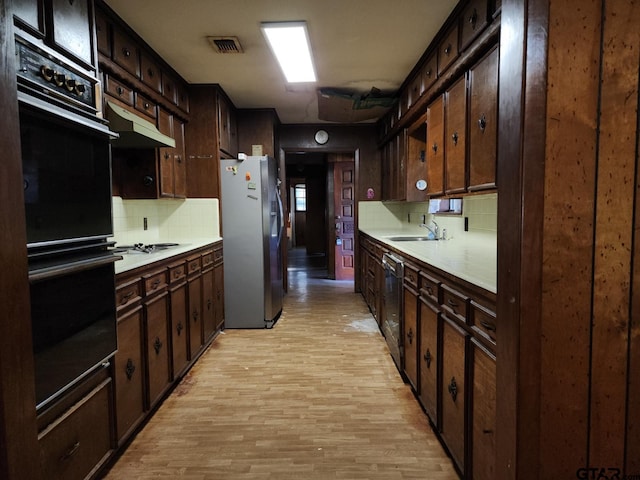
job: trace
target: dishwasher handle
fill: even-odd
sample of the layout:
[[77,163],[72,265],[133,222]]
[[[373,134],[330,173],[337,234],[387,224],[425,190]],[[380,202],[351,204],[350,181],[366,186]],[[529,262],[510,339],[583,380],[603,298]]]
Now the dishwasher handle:
[[384,253],[382,258],[382,262],[386,270],[391,270],[396,278],[402,278],[403,274],[404,266],[404,259],[401,258],[389,253]]

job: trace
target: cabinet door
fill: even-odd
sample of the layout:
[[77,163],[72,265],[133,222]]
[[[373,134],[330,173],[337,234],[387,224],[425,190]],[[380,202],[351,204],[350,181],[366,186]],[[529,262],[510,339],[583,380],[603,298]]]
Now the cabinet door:
[[111,39],[110,24],[102,10],[97,9],[95,14],[97,46],[98,51],[109,58],[111,58]]
[[218,123],[219,145],[220,150],[225,152],[231,154],[231,138],[230,115],[230,108],[228,103],[222,95],[218,95]]
[[19,21],[18,24],[29,28],[34,33],[41,37],[44,36],[44,15],[43,0],[13,0],[12,5],[13,16]]
[[204,342],[206,342],[214,333],[216,329],[215,310],[214,272],[212,268],[206,271],[203,271],[201,279],[202,279],[202,309]]
[[498,71],[498,50],[496,46],[478,63],[469,70],[470,105],[469,110],[469,190],[477,190],[495,188],[496,184],[497,131]]
[[174,191],[174,197],[179,198],[186,198],[187,182],[187,177],[185,156],[184,123],[174,116],[173,119],[173,138],[175,139],[176,145],[174,152],[173,177]]
[[466,76],[463,75],[455,84],[446,91],[445,95],[446,103],[445,110],[446,114],[445,127],[445,163],[446,167],[445,176],[445,192],[448,194],[465,192],[466,180],[465,176],[466,170],[465,166],[466,156],[466,102],[467,93],[466,86]]
[[470,469],[473,473],[474,480],[491,480],[495,478],[495,440],[496,418],[496,357],[474,340],[471,343],[472,363],[472,401],[471,458],[471,465]]
[[202,314],[201,310],[202,298],[202,286],[201,277],[199,276],[189,280],[188,285],[189,322],[190,354],[190,359],[193,360],[197,355],[203,342],[202,341]]
[[402,129],[398,132],[397,141],[396,179],[395,177],[396,190],[395,199],[400,200],[406,200],[407,167],[407,129]]
[[185,369],[188,363],[188,346],[189,344],[187,326],[187,286],[185,281],[182,284],[174,287],[170,290],[171,315],[171,331],[172,351],[173,373],[174,378],[179,377]]
[[404,363],[404,371],[407,378],[414,390],[418,390],[418,345],[419,341],[418,328],[418,296],[417,291],[405,284],[403,289],[404,293],[404,301],[403,322],[404,326],[403,331]]
[[149,407],[153,406],[169,385],[170,379],[169,349],[168,340],[168,293],[165,293],[155,298],[150,302],[145,304],[146,318],[146,346],[147,360],[148,389]]
[[427,193],[431,195],[440,195],[444,193],[444,152],[445,148],[444,143],[444,105],[443,96],[441,95],[434,100],[429,106],[427,110]]
[[114,27],[113,30],[113,60],[119,65],[133,75],[138,77],[139,71],[139,55],[137,46],[132,38],[118,28]]
[[215,330],[217,331],[223,328],[224,324],[224,278],[223,274],[224,270],[222,262],[214,267],[214,281],[215,299],[214,297],[215,305],[214,313],[215,321]]
[[161,72],[156,62],[147,54],[141,52],[141,80],[148,86],[157,92],[161,92],[162,86]]
[[439,426],[437,411],[437,387],[439,359],[438,339],[439,309],[428,301],[420,299],[420,350],[419,355],[420,369],[420,383],[419,398],[427,414],[434,425]]
[[114,358],[114,363],[116,398],[117,437],[121,441],[140,420],[144,412],[144,375],[142,345],[142,308],[141,306],[119,319],[117,327],[118,345],[118,350]]
[[89,13],[89,4],[88,0],[77,0],[73,1],[65,0],[51,0],[52,14],[52,41],[57,47],[66,53],[82,61],[89,66],[93,65],[93,47],[91,27],[92,23]]
[[461,472],[465,472],[465,447],[465,367],[466,333],[444,316],[442,342],[442,383],[441,387],[442,403],[441,435],[449,449],[453,459]]
[[[160,180],[160,195],[164,197],[173,197],[174,193],[174,149],[169,147],[158,148],[160,170],[159,174]],[[171,114],[160,107],[158,114],[158,128],[161,133],[173,137],[173,127],[172,129],[173,120]]]

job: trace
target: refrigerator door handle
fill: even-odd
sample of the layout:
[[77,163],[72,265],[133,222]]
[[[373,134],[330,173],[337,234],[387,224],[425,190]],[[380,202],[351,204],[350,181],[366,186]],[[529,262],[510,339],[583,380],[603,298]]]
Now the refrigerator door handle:
[[279,249],[281,243],[284,226],[283,215],[284,214],[283,209],[283,205],[278,186],[276,189],[276,194],[278,205],[278,238],[277,245]]

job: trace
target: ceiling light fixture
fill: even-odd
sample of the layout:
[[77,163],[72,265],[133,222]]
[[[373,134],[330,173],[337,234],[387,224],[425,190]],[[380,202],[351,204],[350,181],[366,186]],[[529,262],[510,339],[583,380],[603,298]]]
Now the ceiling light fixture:
[[278,61],[288,83],[316,82],[316,77],[312,59],[308,34],[305,21],[300,22],[264,22],[260,25],[264,35],[267,40],[272,51]]

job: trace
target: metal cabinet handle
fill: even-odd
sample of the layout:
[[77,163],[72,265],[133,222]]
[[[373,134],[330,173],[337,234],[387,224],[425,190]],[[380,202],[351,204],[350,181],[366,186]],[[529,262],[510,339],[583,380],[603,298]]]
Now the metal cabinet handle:
[[120,97],[124,92],[124,89],[122,87],[118,86],[116,89],[117,92]]
[[485,114],[482,114],[478,121],[478,125],[481,132],[484,132],[487,124],[486,118]]
[[452,377],[449,385],[448,386],[448,391],[452,398],[454,402],[456,402],[458,390],[457,385],[455,378],[456,377]]
[[134,295],[134,292],[132,291],[130,292],[128,292],[122,296],[120,304],[123,305],[128,302],[130,298]]
[[414,335],[411,328],[410,328],[409,332],[407,334],[408,340],[409,338],[409,343],[412,344],[413,335]]
[[160,285],[161,281],[162,280],[157,279],[152,282],[151,289],[154,290]]
[[159,354],[163,344],[157,336],[153,345],[156,354]]
[[125,373],[128,380],[131,380],[134,372],[135,372],[136,368],[136,367],[131,358],[129,358],[125,367]]
[[212,304],[212,300],[210,299],[208,299],[207,304],[207,309],[210,310],[211,310]]
[[496,331],[496,327],[495,324],[482,320],[478,323],[487,330],[495,332]]
[[192,314],[193,321],[196,322],[198,321],[199,313],[197,310],[194,310]]
[[448,299],[447,303],[455,312],[455,309],[459,306],[458,303],[457,303],[451,299]]
[[176,326],[176,330],[179,337],[180,336],[182,331],[184,328],[184,327],[182,323],[183,322],[179,322]]
[[469,16],[468,21],[472,28],[472,30],[475,30],[477,24],[478,14],[476,9],[474,7],[472,14]]
[[435,142],[432,147],[433,152],[436,153],[437,153],[438,146]]
[[458,141],[459,137],[457,132],[455,132],[452,134],[452,138],[454,146],[457,146]]
[[122,52],[126,58],[131,56],[131,54],[130,50],[125,47],[122,48]]
[[427,365],[427,368],[430,369],[432,358],[431,354],[430,349],[427,348],[427,350],[424,355],[424,359]]
[[432,75],[432,70],[430,69],[425,72],[426,76],[430,78]]
[[444,49],[444,53],[448,56],[450,53],[452,48],[451,44],[447,44],[449,45]]
[[76,441],[67,451],[61,458],[60,456],[60,461],[66,461],[68,460],[76,454],[80,446],[80,442]]

